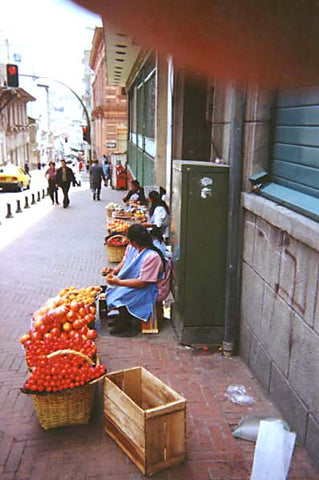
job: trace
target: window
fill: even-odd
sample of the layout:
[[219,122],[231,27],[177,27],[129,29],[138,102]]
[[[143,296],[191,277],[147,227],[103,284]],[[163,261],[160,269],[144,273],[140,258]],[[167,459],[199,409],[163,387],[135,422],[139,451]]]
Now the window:
[[279,91],[277,98],[276,115],[274,127],[274,137],[271,172],[257,192],[261,195],[319,221],[319,86]]

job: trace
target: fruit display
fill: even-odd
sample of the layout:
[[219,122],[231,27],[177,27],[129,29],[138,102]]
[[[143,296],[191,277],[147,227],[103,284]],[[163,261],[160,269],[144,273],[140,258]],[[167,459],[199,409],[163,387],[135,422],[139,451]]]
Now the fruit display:
[[134,220],[137,222],[146,222],[147,218],[145,214],[145,211],[139,209],[134,212]]
[[115,219],[110,221],[107,223],[107,231],[110,232],[126,232],[128,229],[130,225],[129,223],[124,221],[124,220],[119,219]]
[[95,364],[97,357],[97,349],[93,340],[98,336],[95,328],[90,328],[94,323],[96,311],[95,303],[101,288],[100,286],[92,286],[78,289],[73,286],[61,290],[57,296],[48,300],[45,305],[32,314],[31,327],[28,332],[19,339],[25,350],[26,362],[31,374],[21,390],[25,393],[38,392],[59,392],[63,390],[81,386],[99,377],[105,373],[105,367]]
[[101,377],[105,372],[105,367],[101,365],[90,364],[85,357],[69,351],[63,350],[44,356],[40,364],[35,367],[30,376],[21,389],[26,393],[58,392],[82,386],[97,378]]
[[129,241],[127,237],[123,235],[118,235],[108,238],[107,243],[110,246],[119,247],[123,247],[128,245]]

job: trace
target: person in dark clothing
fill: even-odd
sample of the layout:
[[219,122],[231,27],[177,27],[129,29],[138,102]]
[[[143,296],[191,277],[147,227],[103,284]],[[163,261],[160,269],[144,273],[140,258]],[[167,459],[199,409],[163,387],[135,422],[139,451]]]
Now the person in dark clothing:
[[52,201],[53,206],[56,202],[57,206],[59,204],[58,199],[58,189],[56,186],[56,173],[55,164],[52,160],[49,164],[49,167],[45,173],[45,177],[47,178],[48,182],[48,192]]
[[61,167],[57,170],[56,175],[56,188],[61,187],[64,196],[63,201],[63,208],[67,208],[69,206],[70,202],[68,195],[71,183],[74,185],[72,186],[78,185],[73,172],[71,168],[67,167],[65,160],[61,160]]
[[106,178],[102,167],[98,164],[98,160],[93,160],[92,164],[89,169],[90,187],[93,193],[93,200],[100,200],[101,189],[102,181],[106,182]]
[[147,205],[147,201],[145,197],[144,188],[140,186],[138,180],[135,180],[131,181],[131,190],[129,190],[127,194],[123,199],[124,203],[126,203],[130,200],[135,201],[139,201],[142,205]]
[[106,156],[104,156],[104,162],[103,169],[105,176],[106,187],[107,185],[108,187],[108,181],[110,181],[110,185],[112,188],[112,180],[111,171],[111,167],[108,160]]

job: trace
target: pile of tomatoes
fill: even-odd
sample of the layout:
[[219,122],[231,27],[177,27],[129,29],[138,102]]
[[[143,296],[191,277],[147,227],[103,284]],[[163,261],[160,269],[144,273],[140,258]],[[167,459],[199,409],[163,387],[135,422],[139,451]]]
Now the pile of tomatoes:
[[90,365],[87,360],[77,355],[68,353],[55,356],[51,358],[44,357],[40,364],[36,367],[24,385],[22,390],[33,392],[57,392],[82,386],[91,381],[98,378],[105,373],[105,367],[102,365]]
[[121,235],[117,235],[112,237],[107,240],[107,244],[110,246],[114,246],[116,247],[123,246],[127,246],[129,242],[128,238],[125,236]]
[[[33,314],[30,331],[21,337],[20,341],[25,349],[26,361],[29,368],[33,369],[31,375],[23,387],[23,391],[54,392],[82,385],[104,374],[106,370],[104,366],[92,364],[91,360],[96,361],[97,351],[94,341],[98,334],[94,328],[90,328],[94,323],[96,310],[95,301],[101,287],[92,287],[77,289],[73,287],[63,289],[56,297],[47,301],[46,305]],[[79,354],[65,353],[50,357],[52,353],[65,350],[79,352]]]

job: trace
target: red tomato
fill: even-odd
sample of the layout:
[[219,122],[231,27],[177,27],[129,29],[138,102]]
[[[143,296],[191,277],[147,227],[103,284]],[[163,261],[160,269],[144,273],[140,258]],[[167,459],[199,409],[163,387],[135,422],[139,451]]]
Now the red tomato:
[[88,331],[86,335],[87,339],[93,340],[94,339],[97,337],[97,331],[94,329],[88,329]]

